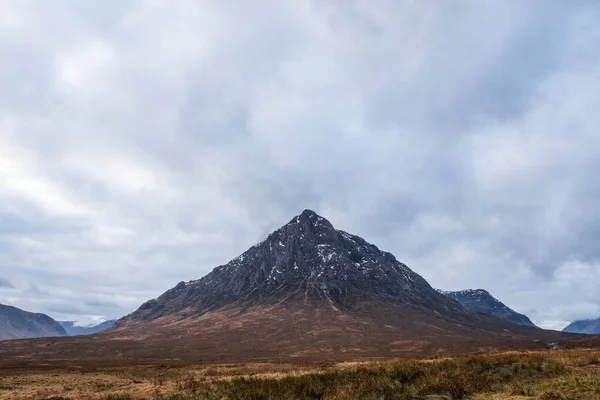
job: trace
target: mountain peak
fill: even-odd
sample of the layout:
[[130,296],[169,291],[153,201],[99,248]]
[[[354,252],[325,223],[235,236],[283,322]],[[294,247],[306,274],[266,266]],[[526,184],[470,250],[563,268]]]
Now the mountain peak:
[[311,231],[320,226],[322,230],[323,229],[334,231],[336,230],[331,223],[326,219],[310,209],[305,209],[302,213],[295,217],[285,226],[280,229],[284,229],[287,225],[298,225],[302,226],[306,229]]
[[309,219],[322,218],[322,217],[312,210],[308,209],[305,209],[298,217],[302,219]]
[[133,318],[152,319],[170,312],[179,312],[185,310],[193,315],[228,305],[243,302],[276,303],[294,298],[304,300],[325,301],[338,307],[350,307],[361,299],[385,299],[394,303],[419,305],[432,304],[451,309],[454,303],[435,291],[424,279],[397,260],[392,254],[382,251],[374,245],[357,236],[335,229],[329,221],[311,210],[305,210],[285,225],[272,233],[262,242],[252,247],[228,263],[218,267],[201,279],[179,284],[158,298],[146,303],[134,314]]
[[[307,210],[228,263],[217,267],[201,279],[180,283],[157,298],[144,303],[137,311],[119,320],[107,334],[113,332],[120,337],[143,336],[145,341],[158,340],[161,348],[179,348],[182,353],[201,351],[221,359],[228,355],[242,359],[250,354],[262,357],[272,354],[279,359],[284,354],[296,357],[312,354],[361,355],[398,355],[398,351],[414,351],[412,343],[416,339],[436,353],[440,351],[440,344],[428,343],[434,338],[443,338],[456,346],[455,340],[466,340],[478,347],[494,336],[506,341],[507,334],[533,336],[534,330],[466,310],[457,302],[437,292],[420,276],[388,253],[360,237],[334,228],[328,221],[311,210]],[[163,345],[165,338],[170,346]]]

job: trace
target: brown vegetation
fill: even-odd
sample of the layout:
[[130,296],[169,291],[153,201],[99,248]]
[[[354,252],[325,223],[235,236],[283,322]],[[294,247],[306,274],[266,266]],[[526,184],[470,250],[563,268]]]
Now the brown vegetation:
[[241,309],[238,305],[197,317],[178,320],[170,316],[118,329],[114,329],[95,335],[0,342],[0,368],[52,366],[107,367],[146,364],[188,365],[193,363],[264,362],[277,362],[281,363],[351,361],[379,358],[404,357],[429,357],[461,354],[480,351],[543,350],[548,342],[558,342],[562,345],[581,336],[521,326],[481,316],[481,327],[476,328],[409,306],[393,306],[382,302],[365,304],[355,311],[334,310],[327,306],[313,306],[299,301],[273,306],[263,305]]
[[313,365],[266,364],[183,366],[135,366],[94,370],[90,369],[37,371],[31,370],[3,370],[0,374],[0,399],[47,400],[78,400],[82,399],[113,400],[151,399],[156,400],[241,399],[327,399],[331,400],[354,399],[524,399],[531,398],[548,399],[600,399],[600,350],[579,350],[496,353],[433,359],[397,359],[393,360]]

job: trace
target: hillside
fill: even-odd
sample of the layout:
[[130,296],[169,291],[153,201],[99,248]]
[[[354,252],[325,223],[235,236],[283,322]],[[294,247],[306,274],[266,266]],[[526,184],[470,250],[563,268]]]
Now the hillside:
[[0,304],[0,340],[27,338],[66,336],[67,332],[63,329],[59,323],[48,316],[44,314],[27,312],[15,307]]
[[[80,365],[177,363],[194,361],[227,362],[247,362],[265,360],[338,360],[398,356],[451,354],[488,349],[544,349],[546,341],[567,340],[573,336],[514,324],[500,319],[468,311],[458,303],[432,288],[427,281],[393,256],[358,236],[335,229],[330,222],[310,210],[307,210],[229,263],[217,267],[203,278],[180,283],[157,298],[147,301],[136,311],[120,320],[112,327],[96,335],[41,341],[22,341],[9,347],[0,345],[0,361],[18,358],[20,365],[40,362],[56,364],[76,362]],[[45,346],[48,350],[42,355],[30,353],[32,346]]]
[[489,315],[498,318],[520,325],[535,327],[533,323],[526,315],[518,313],[508,307],[485,290],[481,289],[469,289],[460,291],[439,291],[443,294],[459,303],[468,310],[474,312]]
[[600,318],[597,319],[581,320],[573,322],[563,329],[563,332],[575,333],[588,334],[600,334]]
[[143,336],[151,340],[159,329],[165,337],[202,337],[202,346],[226,357],[269,356],[307,356],[325,352],[332,354],[376,355],[449,349],[484,342],[537,339],[553,335],[533,327],[516,325],[502,320],[471,312],[431,287],[423,278],[393,256],[358,236],[335,229],[330,222],[310,210],[306,211],[227,264],[218,267],[201,279],[180,283],[160,296],[145,303],[135,312],[119,321],[108,331],[116,335]]

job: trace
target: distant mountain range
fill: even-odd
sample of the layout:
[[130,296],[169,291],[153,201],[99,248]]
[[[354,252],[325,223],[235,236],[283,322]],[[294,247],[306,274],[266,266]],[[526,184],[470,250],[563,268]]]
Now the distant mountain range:
[[439,292],[456,301],[468,310],[488,315],[505,320],[512,323],[526,326],[535,327],[533,323],[528,317],[513,310],[508,307],[485,290],[481,289],[469,289],[460,291],[441,291]]
[[85,335],[97,333],[109,328],[112,327],[117,320],[109,320],[99,324],[91,326],[77,326],[74,321],[59,321],[60,325],[65,329],[69,336]]
[[600,334],[600,318],[595,319],[581,320],[572,323],[563,329],[563,332],[575,333],[592,334]]
[[44,337],[67,336],[66,330],[56,321],[50,317],[44,314],[27,312],[15,307],[0,304],[0,340]]

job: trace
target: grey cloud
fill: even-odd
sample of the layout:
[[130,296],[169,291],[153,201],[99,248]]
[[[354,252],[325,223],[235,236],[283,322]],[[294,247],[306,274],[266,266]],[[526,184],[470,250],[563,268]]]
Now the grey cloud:
[[3,278],[0,278],[0,288],[14,288],[14,286],[10,281]]
[[111,301],[93,300],[89,300],[83,302],[84,305],[90,307],[101,309],[109,310],[118,308],[117,304]]
[[599,167],[597,126],[600,7],[593,1],[513,1],[495,3],[355,2],[200,2],[183,0],[171,5],[112,0],[105,2],[68,1],[57,5],[9,2],[3,15],[18,16],[13,20],[0,19],[0,52],[7,61],[0,66],[0,230],[0,260],[5,278],[17,287],[0,299],[33,311],[51,312],[61,319],[92,320],[119,317],[182,280],[195,279],[237,255],[306,208],[321,212],[340,228],[355,232],[394,254],[439,288],[486,287],[510,306],[529,314],[537,323],[551,327],[600,310],[593,285],[599,285],[597,235],[600,223],[595,201],[600,193],[595,174]]

